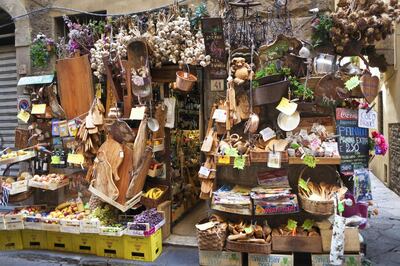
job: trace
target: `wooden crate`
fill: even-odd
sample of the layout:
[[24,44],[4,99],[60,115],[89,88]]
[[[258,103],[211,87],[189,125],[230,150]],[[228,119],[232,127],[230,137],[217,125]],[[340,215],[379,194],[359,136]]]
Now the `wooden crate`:
[[199,250],[199,265],[204,266],[239,266],[243,265],[242,253],[238,252],[224,251],[215,251]]
[[[346,228],[345,231],[345,242],[344,251],[347,252],[360,252],[359,230],[356,228]],[[330,252],[331,246],[332,230],[330,229],[321,229],[322,246],[323,252]]]
[[272,236],[272,248],[273,252],[283,252],[318,253],[322,253],[322,243],[321,236],[311,236],[313,237],[307,236]]
[[[316,157],[317,163],[317,165],[339,165],[341,162],[341,157]],[[302,159],[299,157],[289,157],[289,164],[304,164]]]
[[[265,151],[260,152],[258,151],[250,151],[250,162],[253,163],[266,163],[268,162],[269,152]],[[288,156],[287,152],[280,152],[281,156],[281,162],[284,163],[288,162]]]
[[281,265],[289,266],[293,266],[294,264],[294,258],[292,253],[291,255],[285,254],[272,254],[268,255],[260,254],[248,254],[248,266],[283,266]]
[[158,212],[159,211],[165,212],[164,213],[165,223],[162,227],[162,238],[163,240],[170,236],[171,232],[171,201],[166,201],[162,203],[157,207]]

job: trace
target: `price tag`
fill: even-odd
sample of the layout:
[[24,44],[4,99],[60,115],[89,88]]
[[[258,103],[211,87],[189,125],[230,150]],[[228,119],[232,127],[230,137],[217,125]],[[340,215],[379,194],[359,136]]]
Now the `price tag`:
[[358,127],[365,128],[369,128],[373,129],[377,128],[377,112],[373,110],[370,110],[367,114],[367,109],[359,109],[358,112]]
[[350,91],[357,87],[360,83],[360,80],[358,76],[353,76],[353,77],[349,79],[349,80],[345,82],[345,86],[348,91]]
[[29,120],[30,116],[29,112],[25,111],[26,110],[20,109],[22,110],[18,113],[17,118],[24,122],[25,123],[27,123]]
[[60,157],[61,156],[51,156],[51,164],[60,164],[60,159],[61,161]]
[[210,170],[207,168],[203,166],[201,166],[199,171],[198,173],[203,176],[208,177],[210,174]]
[[81,154],[73,154],[69,153],[67,158],[67,162],[73,164],[83,164],[84,162],[84,156]]
[[236,156],[234,160],[234,164],[233,168],[240,169],[238,170],[243,170],[245,166],[245,157],[241,156]]
[[131,111],[129,119],[132,120],[142,120],[144,117],[145,112],[146,108],[145,106],[140,106],[142,107],[135,107],[131,109]]
[[46,108],[46,104],[34,104],[33,103],[32,108],[31,114],[45,114]]
[[213,114],[213,117],[212,118],[217,122],[221,123],[225,123],[227,118],[227,115],[226,110],[220,109],[216,109]]
[[101,85],[102,84],[98,83],[96,85],[96,98],[100,99],[102,96],[102,90]]
[[290,100],[282,96],[282,98],[279,104],[276,108],[276,109],[285,114],[289,116],[293,115],[296,110],[298,105],[296,103],[288,101]]
[[275,131],[268,127],[264,129],[259,132],[261,134],[264,141],[267,141],[275,137],[276,137],[276,135]]
[[238,156],[238,150],[236,148],[228,147],[224,150],[225,155],[234,157]]
[[119,157],[122,158],[124,158],[124,152],[122,151],[119,152]]
[[274,152],[276,153],[270,152],[269,153],[268,158],[268,162],[267,166],[271,168],[281,168],[281,153],[279,152]]
[[308,134],[306,129],[301,129],[299,133],[299,137],[300,136],[304,139],[308,137]]
[[218,163],[221,164],[230,164],[230,156],[219,156],[218,159]]

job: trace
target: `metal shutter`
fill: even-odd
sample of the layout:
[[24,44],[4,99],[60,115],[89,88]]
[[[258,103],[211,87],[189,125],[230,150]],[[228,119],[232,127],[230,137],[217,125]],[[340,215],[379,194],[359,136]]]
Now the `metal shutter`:
[[[15,129],[18,125],[17,114],[17,78],[16,55],[15,47],[9,46],[4,47],[0,47],[0,146],[3,150],[6,147],[14,147],[15,133]],[[16,175],[18,170],[18,165],[14,165],[10,173],[12,175]],[[4,166],[0,166],[0,176],[4,167]]]

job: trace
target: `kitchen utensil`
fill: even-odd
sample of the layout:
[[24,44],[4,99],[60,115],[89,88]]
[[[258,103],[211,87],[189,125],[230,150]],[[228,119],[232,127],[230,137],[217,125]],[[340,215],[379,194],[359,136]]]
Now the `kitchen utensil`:
[[295,129],[299,125],[300,121],[300,116],[298,111],[296,111],[293,115],[289,116],[282,113],[279,114],[277,120],[278,127],[285,131],[291,131]]
[[251,132],[249,133],[253,133],[257,132],[258,126],[259,126],[259,122],[260,120],[258,115],[254,113],[251,113],[249,117],[248,121],[246,121],[245,130],[244,128],[244,133]]
[[336,62],[336,57],[333,55],[325,54],[321,53],[316,57],[314,59],[314,71],[318,74],[325,74],[333,72],[335,68]]
[[125,144],[121,147],[123,147],[124,157],[122,163],[118,169],[118,173],[121,179],[115,182],[117,187],[119,191],[119,195],[116,201],[121,204],[124,205],[126,201],[126,192],[127,192],[130,181],[133,168],[132,162],[133,158],[133,149],[131,148],[126,144]]
[[124,157],[124,154],[122,145],[116,141],[109,135],[108,135],[106,140],[100,147],[98,151],[98,155],[100,153],[104,153],[107,160],[111,167],[113,176],[117,182],[120,178],[118,174],[118,169],[122,162]]
[[126,142],[124,143],[134,142],[135,138],[135,134],[126,122],[122,120],[118,119],[117,119],[108,127],[108,131],[109,133],[113,138],[115,140],[120,143]]

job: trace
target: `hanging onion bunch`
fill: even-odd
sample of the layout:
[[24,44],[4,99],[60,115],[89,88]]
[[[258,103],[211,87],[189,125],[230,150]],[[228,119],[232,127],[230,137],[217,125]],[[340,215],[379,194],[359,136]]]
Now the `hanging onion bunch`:
[[336,52],[341,53],[346,49],[344,48],[354,42],[359,43],[361,47],[375,44],[375,42],[386,39],[388,35],[393,34],[394,30],[393,21],[400,22],[400,6],[396,0],[391,0],[389,5],[381,0],[340,0],[338,4],[338,8],[336,12],[332,14],[333,25],[331,29],[331,40],[336,49]]
[[186,64],[206,66],[210,63],[210,56],[205,56],[205,48],[203,36],[200,31],[195,34],[191,33],[190,21],[187,16],[176,15],[168,17],[164,14],[160,13],[156,25],[156,30],[155,34],[151,39],[151,44],[153,52],[153,64],[160,67],[162,63],[171,62],[175,64]]

